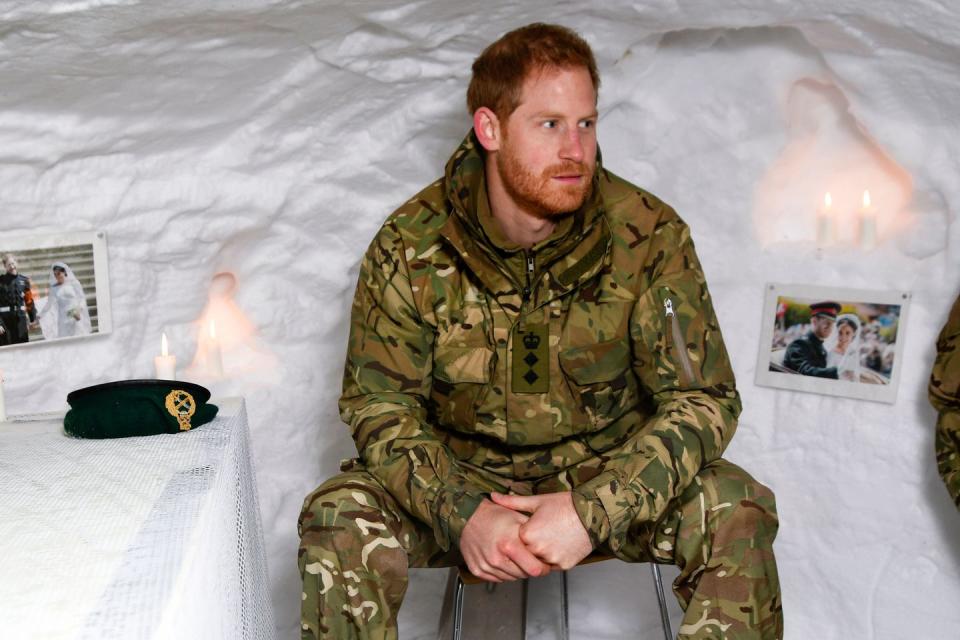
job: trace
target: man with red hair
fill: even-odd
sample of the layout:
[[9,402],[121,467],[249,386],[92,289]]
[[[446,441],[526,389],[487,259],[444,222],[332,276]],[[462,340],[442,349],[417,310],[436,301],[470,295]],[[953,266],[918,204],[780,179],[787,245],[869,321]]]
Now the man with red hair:
[[827,354],[822,342],[827,339],[833,331],[841,306],[837,303],[830,300],[809,305],[811,313],[810,330],[804,335],[790,343],[785,352],[783,362],[784,366],[803,375],[834,379],[839,379],[838,371],[836,366],[828,366],[827,359]]
[[3,271],[0,275],[0,346],[29,342],[28,331],[31,323],[36,320],[37,312],[33,300],[31,280],[25,275],[18,272],[18,264],[16,258],[10,254],[3,254],[2,259]]
[[591,48],[571,29],[536,23],[506,34],[477,57],[467,97],[474,127],[447,163],[445,175],[394,212],[378,232],[360,266],[340,407],[360,455],[306,498],[300,520],[303,638],[397,638],[396,616],[406,588],[408,567],[466,564],[475,575],[494,583],[570,569],[596,548],[629,561],[675,563],[682,569],[673,587],[685,612],[680,638],[782,638],[782,617],[773,543],[778,523],[772,491],[721,456],[735,429],[741,401],[689,230],[668,205],[601,167],[596,135],[599,76]]

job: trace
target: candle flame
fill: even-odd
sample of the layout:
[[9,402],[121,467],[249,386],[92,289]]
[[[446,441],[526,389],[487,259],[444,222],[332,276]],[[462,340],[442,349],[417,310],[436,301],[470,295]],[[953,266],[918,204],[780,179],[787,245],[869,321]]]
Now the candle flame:
[[863,194],[863,206],[865,209],[871,207],[871,198],[869,190],[865,190]]
[[832,196],[830,192],[826,192],[825,196],[824,197],[824,204],[826,209],[830,209],[832,205]]
[[163,332],[161,342],[161,355],[165,357],[169,355],[168,352],[168,341],[165,332]]
[[216,332],[215,321],[211,318],[209,322],[208,330],[210,338],[215,340],[217,336],[216,337]]

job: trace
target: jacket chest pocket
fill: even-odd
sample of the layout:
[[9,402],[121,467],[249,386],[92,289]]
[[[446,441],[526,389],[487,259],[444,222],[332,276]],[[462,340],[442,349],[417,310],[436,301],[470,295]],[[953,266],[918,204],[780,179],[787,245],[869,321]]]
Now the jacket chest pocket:
[[431,400],[439,424],[463,432],[474,432],[476,428],[476,418],[477,408],[489,386],[495,356],[493,350],[486,346],[452,346],[437,344],[434,349],[433,368],[433,383],[431,389]]
[[[598,326],[594,321],[584,325],[578,322],[570,336],[576,335],[578,344],[560,350],[558,354],[559,364],[575,405],[570,422],[571,434],[603,429],[632,409],[639,400],[638,384],[632,368],[632,356],[628,328],[630,304],[617,303],[603,314],[594,309],[591,317],[593,321],[597,320],[599,315],[618,316],[606,318],[607,331],[599,332],[590,331]],[[597,338],[616,336],[612,339],[590,341],[591,334]]]

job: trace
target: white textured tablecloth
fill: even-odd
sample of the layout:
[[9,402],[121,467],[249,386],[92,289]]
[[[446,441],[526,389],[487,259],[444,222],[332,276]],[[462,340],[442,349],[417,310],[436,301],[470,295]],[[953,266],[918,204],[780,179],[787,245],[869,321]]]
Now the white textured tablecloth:
[[212,422],[185,433],[109,440],[76,440],[63,435],[62,419],[0,424],[0,639],[33,639],[257,639],[274,637],[258,503],[249,453],[249,436],[244,402],[229,400],[220,403],[220,415]]

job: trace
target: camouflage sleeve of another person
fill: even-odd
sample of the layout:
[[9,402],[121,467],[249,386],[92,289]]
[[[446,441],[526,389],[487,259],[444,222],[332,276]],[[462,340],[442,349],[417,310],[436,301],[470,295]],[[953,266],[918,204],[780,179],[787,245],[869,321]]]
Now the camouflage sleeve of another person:
[[666,511],[667,505],[691,483],[703,466],[721,456],[735,430],[741,405],[733,374],[703,274],[687,226],[664,204],[663,215],[654,236],[654,245],[650,252],[651,284],[638,301],[631,321],[634,371],[657,407],[649,422],[617,449],[604,454],[610,457],[601,474],[575,489],[574,501],[595,545],[605,541],[615,553],[627,538],[627,531],[632,521],[658,521]]
[[960,296],[952,307],[947,323],[940,333],[937,343],[937,353],[928,388],[929,399],[939,413],[936,429],[935,444],[938,469],[954,502],[960,507]]
[[450,451],[434,437],[428,424],[425,405],[432,385],[432,328],[424,323],[415,305],[401,238],[389,221],[377,235],[361,263],[359,280],[351,312],[351,326],[340,407],[341,417],[350,427],[361,459],[365,466],[410,513],[433,529],[438,544],[445,550],[457,543],[467,520],[484,498],[482,492],[469,485]]

